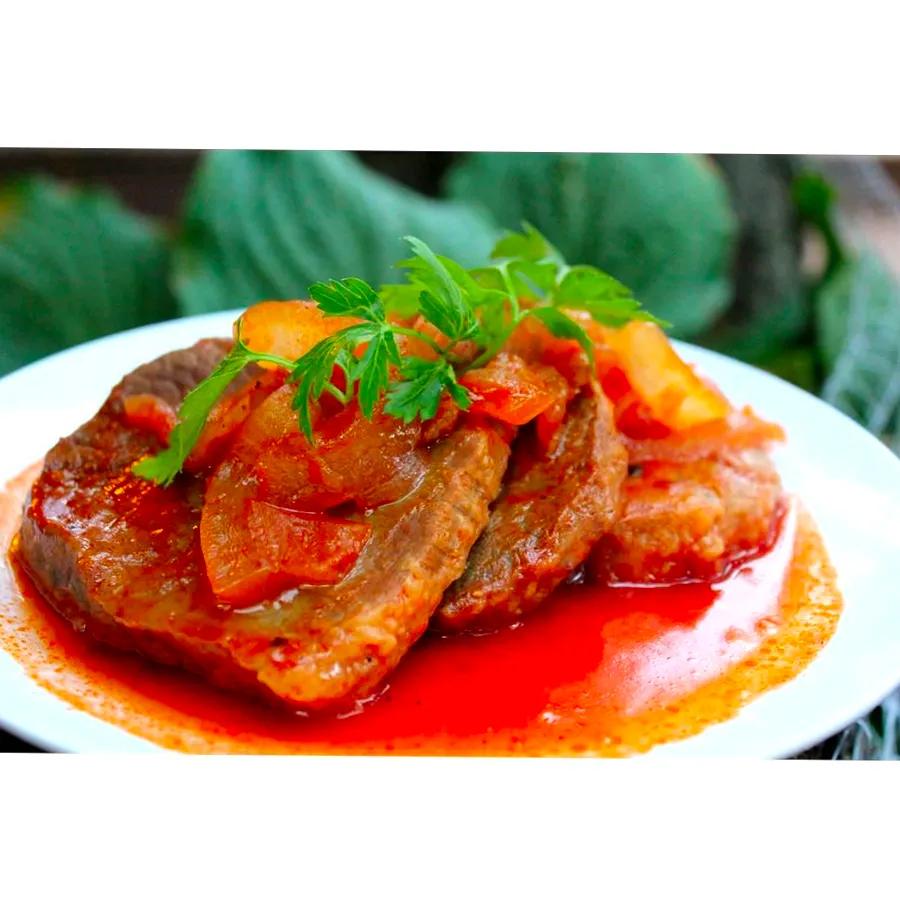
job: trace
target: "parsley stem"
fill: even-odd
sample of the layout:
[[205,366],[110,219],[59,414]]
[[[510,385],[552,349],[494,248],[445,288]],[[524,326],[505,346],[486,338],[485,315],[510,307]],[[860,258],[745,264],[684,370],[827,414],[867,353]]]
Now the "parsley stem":
[[328,381],[323,389],[337,399],[342,405],[346,406],[350,399],[350,392],[342,392],[337,386]]
[[266,353],[259,353],[248,348],[248,353],[249,361],[254,362],[269,362],[289,370],[294,369],[295,362],[287,359],[283,357]]
[[464,367],[463,371],[466,372],[483,366],[496,356],[505,345],[519,324],[525,316],[521,311],[515,295],[511,293],[508,298],[511,305],[511,322],[509,327],[504,333],[501,340],[495,342],[492,346],[488,347],[470,363]]
[[485,351],[481,354],[467,366],[462,370],[465,372],[479,368],[487,363],[499,351],[496,347]]
[[504,339],[487,348],[469,364],[464,367],[463,372],[465,372],[482,367],[497,355],[503,347],[514,329],[510,329],[504,337]]
[[555,305],[557,301],[557,296],[563,280],[566,275],[571,269],[570,265],[563,263],[559,263],[553,283],[548,292],[545,299],[551,305]]
[[397,334],[401,334],[421,341],[425,343],[437,352],[439,356],[444,357],[446,349],[429,336],[416,330],[393,324],[389,327]]
[[512,279],[510,276],[508,264],[504,263],[500,268],[501,276],[508,295],[511,308],[513,324],[517,324],[520,318],[520,312],[516,289]]

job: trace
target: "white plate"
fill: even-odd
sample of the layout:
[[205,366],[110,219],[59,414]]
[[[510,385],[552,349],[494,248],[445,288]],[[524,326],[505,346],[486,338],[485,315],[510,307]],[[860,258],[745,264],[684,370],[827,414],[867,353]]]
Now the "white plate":
[[[716,756],[773,757],[790,755],[822,740],[873,708],[900,680],[900,604],[897,569],[900,558],[900,529],[896,525],[900,502],[900,462],[881,443],[843,415],[812,396],[772,376],[716,354],[683,344],[679,350],[715,381],[735,404],[751,404],[758,413],[785,426],[789,442],[774,455],[786,488],[800,496],[817,521],[837,571],[846,606],[835,635],[815,661],[794,680],[754,700],[734,718],[686,740],[656,747],[649,756]],[[236,312],[195,317],[138,329],[79,346],[17,371],[0,382],[0,478],[4,484],[95,412],[112,386],[124,373],[164,352],[187,345],[202,337],[228,334]],[[75,751],[157,750],[152,744],[71,707],[30,680],[15,661],[0,650],[0,725],[42,747]]]

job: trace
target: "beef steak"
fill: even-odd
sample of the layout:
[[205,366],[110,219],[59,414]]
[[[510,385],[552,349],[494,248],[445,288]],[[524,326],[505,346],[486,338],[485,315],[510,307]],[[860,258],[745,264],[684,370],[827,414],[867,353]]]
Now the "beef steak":
[[533,435],[527,435],[514,446],[511,471],[492,510],[487,527],[470,554],[466,570],[448,592],[436,616],[438,627],[451,631],[480,627],[492,627],[515,619],[538,605],[562,580],[585,560],[593,544],[613,526],[618,510],[621,486],[627,471],[627,455],[614,424],[609,403],[600,392],[589,389],[573,401],[548,453],[536,451]]
[[51,450],[25,506],[20,545],[24,562],[45,597],[76,628],[101,641],[194,671],[222,686],[251,690],[301,710],[348,704],[371,693],[425,629],[446,588],[462,573],[469,551],[488,520],[489,505],[498,492],[509,454],[508,445],[490,427],[471,424],[456,428],[428,449],[424,476],[404,499],[374,509],[367,517],[373,533],[347,576],[336,585],[292,589],[249,609],[234,611],[218,605],[209,586],[197,532],[205,481],[185,474],[167,489],[135,477],[130,470],[134,460],[161,449],[157,437],[127,424],[122,413],[123,396],[152,393],[174,406],[227,353],[228,341],[205,341],[140,367],[115,388],[99,413]]

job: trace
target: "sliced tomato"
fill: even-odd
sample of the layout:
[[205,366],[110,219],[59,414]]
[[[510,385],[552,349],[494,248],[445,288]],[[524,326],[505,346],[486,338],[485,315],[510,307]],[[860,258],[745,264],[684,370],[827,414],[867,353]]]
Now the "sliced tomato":
[[245,607],[270,598],[287,589],[305,584],[333,584],[342,579],[352,566],[372,531],[367,524],[282,508],[258,499],[253,478],[239,463],[229,459],[220,466],[210,481],[201,515],[200,542],[210,584],[218,602],[234,607]]
[[134,427],[155,435],[161,443],[168,444],[170,435],[178,420],[176,411],[164,400],[153,394],[133,394],[122,397],[123,412],[126,422]]
[[[312,300],[285,300],[281,301],[264,301],[251,306],[241,317],[241,338],[250,349],[260,353],[268,353],[292,360],[297,359],[323,339],[340,330],[358,322],[357,318],[345,317],[326,317]],[[265,367],[277,368],[273,363],[260,363]]]
[[618,430],[628,438],[645,441],[650,440],[662,440],[672,434],[672,429],[656,419],[645,403],[640,400],[637,396],[632,394],[614,405],[614,416]]
[[461,377],[460,382],[472,395],[471,413],[486,415],[512,425],[519,426],[531,421],[563,398],[568,398],[569,388],[565,380],[554,370],[546,366],[527,363],[519,354],[502,352],[482,368],[472,370]]
[[637,397],[625,373],[613,355],[607,351],[606,353],[598,353],[597,360],[597,372],[603,392],[615,404]]
[[353,402],[338,416],[323,418],[316,432],[315,452],[320,465],[329,467],[340,476],[342,486],[360,509],[371,508],[398,500],[414,488],[424,474],[426,464],[424,452],[419,446],[422,430],[420,421],[405,423],[377,408],[370,421],[361,414],[357,403]]
[[287,504],[294,508],[312,512],[322,512],[353,501],[353,493],[348,488],[347,479],[314,449],[310,448],[306,438],[298,432],[261,443],[255,450],[252,467],[258,481],[261,497],[274,503]]
[[540,321],[534,318],[526,318],[517,327],[507,343],[507,349],[523,358],[528,363],[545,365],[554,369],[575,389],[584,385],[590,381],[591,375],[590,364],[580,344],[574,340],[554,337]]
[[654,323],[633,321],[619,329],[602,328],[605,342],[614,353],[618,363],[632,389],[649,410],[651,417],[674,431],[680,431],[710,422],[724,419],[730,411],[730,405],[720,392],[697,375],[695,371],[680,358],[663,332]]
[[[258,486],[257,495],[261,499],[312,512],[326,510],[342,504],[351,498],[330,466],[322,466],[317,453],[299,429],[297,414],[292,405],[295,392],[294,385],[285,385],[266,398],[248,418],[232,448],[231,456],[242,461],[253,474]],[[321,415],[317,405],[313,405],[313,422],[318,425]]]

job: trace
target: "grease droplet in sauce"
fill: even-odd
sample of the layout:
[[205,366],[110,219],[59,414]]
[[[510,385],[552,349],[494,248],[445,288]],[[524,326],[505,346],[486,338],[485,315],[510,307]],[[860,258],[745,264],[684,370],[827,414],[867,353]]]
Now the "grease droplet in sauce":
[[[306,717],[267,708],[255,701],[219,692],[188,675],[91,644],[52,612],[12,561],[0,574],[0,644],[45,688],[84,711],[165,747],[202,752],[364,753],[624,756],[697,733],[710,724],[727,720],[755,696],[798,675],[833,634],[842,607],[832,569],[811,519],[793,504],[770,551],[740,567],[723,581],[658,587],[570,585],[515,627],[484,636],[426,637],[413,648],[376,697],[343,716]],[[17,527],[21,502],[36,471],[30,469],[0,494],[0,539],[6,547]]]

